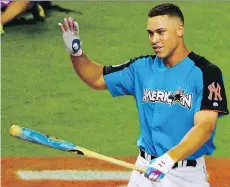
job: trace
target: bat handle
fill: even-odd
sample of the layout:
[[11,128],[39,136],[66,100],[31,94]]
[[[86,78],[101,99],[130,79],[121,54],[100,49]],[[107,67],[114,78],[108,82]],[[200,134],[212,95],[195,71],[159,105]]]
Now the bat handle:
[[120,160],[110,157],[94,152],[84,148],[78,146],[78,149],[82,151],[83,152],[85,156],[101,160],[117,165],[128,168],[134,170],[136,170],[142,173],[146,172],[145,171],[145,169],[143,168],[138,167],[133,164]]

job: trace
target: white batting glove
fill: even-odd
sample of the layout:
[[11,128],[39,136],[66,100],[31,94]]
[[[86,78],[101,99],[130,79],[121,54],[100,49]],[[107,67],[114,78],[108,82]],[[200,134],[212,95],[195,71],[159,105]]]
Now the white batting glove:
[[63,33],[63,37],[66,50],[72,55],[75,56],[80,56],[82,55],[82,51],[81,46],[82,44],[79,37],[79,32],[80,32],[78,23],[74,21],[74,19],[70,17],[68,18],[64,18],[64,25],[60,23],[58,23],[59,26]]
[[150,163],[144,173],[144,176],[154,182],[158,182],[171,170],[175,163],[173,159],[166,153],[160,157],[157,158],[150,161]]

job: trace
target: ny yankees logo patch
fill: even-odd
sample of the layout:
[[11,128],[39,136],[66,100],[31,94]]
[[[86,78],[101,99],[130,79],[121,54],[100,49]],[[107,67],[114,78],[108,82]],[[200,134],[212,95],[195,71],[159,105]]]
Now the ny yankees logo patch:
[[209,92],[208,100],[209,98],[209,100],[222,101],[221,90],[221,88],[218,82],[217,82],[215,87],[215,82],[212,83],[208,86]]

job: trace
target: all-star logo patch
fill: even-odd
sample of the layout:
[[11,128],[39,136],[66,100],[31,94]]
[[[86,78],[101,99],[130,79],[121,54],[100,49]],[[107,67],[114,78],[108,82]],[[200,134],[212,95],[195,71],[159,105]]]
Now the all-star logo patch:
[[144,95],[142,101],[142,103],[149,102],[160,102],[170,104],[168,105],[173,105],[177,103],[186,108],[191,109],[192,107],[192,94],[188,94],[184,93],[187,91],[180,89],[176,90],[175,92],[171,91],[154,90],[148,89],[144,89]]

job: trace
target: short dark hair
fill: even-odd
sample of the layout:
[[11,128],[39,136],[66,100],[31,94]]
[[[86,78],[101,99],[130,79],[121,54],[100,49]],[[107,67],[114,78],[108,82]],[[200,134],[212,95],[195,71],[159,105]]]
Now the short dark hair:
[[170,3],[163,3],[161,4],[160,4],[154,7],[149,11],[148,16],[149,17],[153,17],[161,15],[175,16],[180,18],[180,19],[184,24],[184,17],[182,12],[178,6],[174,4]]

